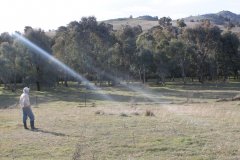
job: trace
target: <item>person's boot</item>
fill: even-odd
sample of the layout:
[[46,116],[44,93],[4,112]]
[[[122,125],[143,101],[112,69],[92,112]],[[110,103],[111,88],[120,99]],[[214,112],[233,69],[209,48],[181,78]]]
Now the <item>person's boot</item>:
[[27,127],[27,123],[25,122],[24,122],[24,129],[30,129]]
[[32,130],[38,129],[36,127],[35,129],[34,122],[35,121],[30,121],[31,129]]

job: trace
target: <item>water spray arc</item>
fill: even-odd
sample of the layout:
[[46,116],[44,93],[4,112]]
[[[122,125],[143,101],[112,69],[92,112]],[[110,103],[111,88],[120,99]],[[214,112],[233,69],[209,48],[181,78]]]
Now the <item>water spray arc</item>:
[[13,35],[13,37],[17,38],[17,40],[18,40],[29,48],[33,50],[35,54],[39,54],[48,60],[49,60],[58,67],[59,67],[68,73],[72,76],[76,78],[78,80],[86,83],[89,88],[94,90],[98,90],[100,92],[100,96],[105,99],[107,100],[114,101],[111,97],[103,93],[101,93],[102,90],[98,87],[91,83],[91,82],[81,75],[65,64],[57,59],[41,48],[26,38],[19,34],[20,33],[15,32]]
[[[121,79],[119,77],[111,75],[110,73],[103,72],[103,70],[101,70],[93,66],[91,66],[91,68],[94,72],[99,73],[103,73],[103,75],[107,77],[109,79],[114,81],[118,83],[123,87],[128,89],[129,90],[137,93],[148,100],[155,103],[160,103],[162,104],[167,103],[167,104],[171,102],[169,101],[163,100],[159,101],[159,98],[163,96],[162,94],[159,94],[159,92],[154,91],[146,87],[144,86],[146,85],[140,86],[136,86],[123,83]],[[92,57],[87,56],[87,60],[88,59],[91,61],[95,61],[92,58]]]
[[[152,102],[157,103],[170,103],[169,101],[165,101],[161,100],[161,102],[159,102],[158,98],[163,96],[163,95],[153,91],[144,86],[135,86],[127,84],[121,82],[121,79],[117,77],[112,75],[109,73],[104,72],[103,75],[112,80],[115,81],[125,88],[126,88],[132,91],[136,92],[142,96],[142,97],[146,98]],[[98,73],[102,72],[102,71],[92,66],[91,66],[94,71]],[[87,57],[90,58],[92,57]]]
[[[19,34],[19,33],[16,32],[12,35],[15,37],[22,43],[28,47],[29,48],[33,50],[35,54],[40,54],[40,55],[54,63],[54,64],[65,71],[78,80],[86,83],[88,87],[94,90],[96,90],[100,92],[100,96],[105,99],[111,101],[115,101],[113,98],[108,95],[101,93],[102,91],[101,89],[93,84],[88,80],[84,77],[62,62],[57,59],[41,48],[26,38]],[[104,75],[110,79],[115,81],[119,83],[125,88],[127,88],[132,91],[139,93],[139,94],[153,102],[159,103],[158,98],[156,97],[163,96],[158,94],[160,93],[156,93],[146,88],[142,88],[131,85],[121,83],[121,80],[119,78],[108,73],[104,73]],[[102,71],[98,69],[92,66],[91,66],[93,70],[97,72],[101,72]]]

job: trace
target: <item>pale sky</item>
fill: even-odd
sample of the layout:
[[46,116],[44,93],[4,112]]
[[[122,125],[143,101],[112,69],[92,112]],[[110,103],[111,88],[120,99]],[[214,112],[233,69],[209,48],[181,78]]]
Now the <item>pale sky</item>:
[[228,10],[235,13],[240,14],[240,0],[0,0],[0,21],[1,19],[0,28],[0,33],[5,32],[10,32],[18,31],[23,32],[24,26],[30,26],[34,28],[40,28],[46,31],[50,29],[56,29],[60,26],[66,26],[70,22],[75,20],[78,21],[84,16],[95,16],[98,21],[110,19],[128,17],[131,15],[135,17],[146,15],[157,16],[159,17],[168,16],[175,19],[186,17],[192,15],[197,15],[209,13],[216,13],[223,10]]

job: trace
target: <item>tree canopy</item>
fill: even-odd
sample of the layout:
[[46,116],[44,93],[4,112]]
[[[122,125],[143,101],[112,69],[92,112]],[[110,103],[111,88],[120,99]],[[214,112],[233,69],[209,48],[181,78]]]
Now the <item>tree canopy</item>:
[[[171,18],[167,17],[163,17],[159,19],[159,26],[156,26],[146,31],[142,30],[141,26],[134,26],[126,25],[115,31],[112,25],[97,21],[95,17],[84,17],[79,21],[72,21],[66,26],[61,26],[55,31],[55,35],[51,37],[42,30],[26,26],[22,35],[48,53],[72,68],[78,73],[100,85],[105,82],[110,85],[115,85],[118,80],[138,80],[144,83],[150,78],[155,79],[157,83],[164,83],[166,79],[182,78],[183,83],[186,83],[186,78],[196,79],[203,84],[207,80],[217,80],[221,79],[225,81],[229,77],[233,77],[238,78],[240,70],[240,64],[239,37],[230,31],[224,32],[218,27],[211,24],[210,21],[203,21],[200,25],[191,28],[186,26],[183,19],[177,21],[177,26],[173,26]],[[59,81],[68,87],[68,81],[77,81],[77,79],[65,71],[58,67],[53,65],[50,60],[46,59],[17,40],[7,33],[0,34],[0,82],[7,88],[14,90],[16,89],[16,83],[22,83],[28,85],[35,84],[37,89],[41,91],[41,86],[51,86],[60,85]]]

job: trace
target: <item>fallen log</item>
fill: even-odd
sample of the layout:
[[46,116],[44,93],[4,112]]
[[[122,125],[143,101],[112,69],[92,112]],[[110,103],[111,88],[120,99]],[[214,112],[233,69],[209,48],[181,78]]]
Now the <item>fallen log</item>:
[[236,95],[238,96],[233,97],[232,100],[233,101],[239,101],[240,99],[240,95]]
[[235,97],[231,98],[223,98],[216,100],[216,102],[220,102],[233,101],[240,101],[240,95],[236,95]]

